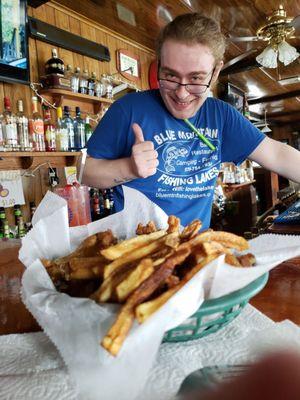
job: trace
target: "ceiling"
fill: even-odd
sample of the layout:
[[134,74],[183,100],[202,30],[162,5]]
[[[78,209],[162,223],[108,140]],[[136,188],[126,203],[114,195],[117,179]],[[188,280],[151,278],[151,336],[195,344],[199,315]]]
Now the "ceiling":
[[[248,94],[251,113],[263,116],[266,109],[268,122],[280,126],[290,125],[290,129],[295,131],[300,130],[300,82],[283,86],[277,80],[300,75],[300,58],[287,66],[280,65],[277,69],[261,68],[255,60],[256,55],[260,53],[267,44],[266,42],[233,42],[229,36],[255,36],[258,28],[266,22],[266,16],[270,14],[282,4],[290,17],[300,16],[300,0],[159,0],[60,0],[59,3],[97,22],[150,48],[155,49],[155,39],[160,29],[171,19],[180,14],[192,11],[199,11],[216,19],[220,23],[222,31],[228,38],[228,45],[224,60],[231,65],[222,71],[220,82],[229,81]],[[287,40],[300,51],[300,38]],[[246,52],[250,52],[249,56],[238,61],[238,57]],[[230,63],[232,59],[236,62]]]

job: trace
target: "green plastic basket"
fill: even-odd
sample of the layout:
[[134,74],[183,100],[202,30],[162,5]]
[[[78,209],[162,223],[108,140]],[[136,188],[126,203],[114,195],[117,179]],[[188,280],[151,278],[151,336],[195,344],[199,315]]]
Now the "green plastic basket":
[[214,299],[204,301],[198,311],[177,327],[166,332],[164,336],[163,342],[179,342],[198,339],[206,336],[217,331],[237,317],[250,299],[263,289],[267,282],[269,274],[266,273],[243,288],[227,295]]

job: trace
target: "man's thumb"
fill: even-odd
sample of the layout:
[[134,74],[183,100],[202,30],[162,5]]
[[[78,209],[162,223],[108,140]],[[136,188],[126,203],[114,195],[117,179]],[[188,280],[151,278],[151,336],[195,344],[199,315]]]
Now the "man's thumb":
[[144,142],[144,137],[143,132],[140,126],[136,123],[135,122],[132,126],[133,131],[135,136],[135,144],[138,144]]

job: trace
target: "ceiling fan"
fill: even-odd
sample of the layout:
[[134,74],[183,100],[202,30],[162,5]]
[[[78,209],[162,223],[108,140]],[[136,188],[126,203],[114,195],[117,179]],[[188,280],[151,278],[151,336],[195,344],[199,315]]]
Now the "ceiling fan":
[[[236,37],[231,36],[229,37],[232,42],[244,42],[265,41],[269,43],[261,54],[256,57],[256,59],[262,66],[270,68],[277,68],[277,56],[284,65],[288,65],[299,57],[299,54],[296,48],[287,43],[286,39],[300,38],[300,15],[294,18],[287,17],[284,7],[281,4],[278,9],[273,12],[270,16],[268,16],[265,24],[258,28],[256,32],[256,36]],[[295,34],[299,31],[299,35]]]

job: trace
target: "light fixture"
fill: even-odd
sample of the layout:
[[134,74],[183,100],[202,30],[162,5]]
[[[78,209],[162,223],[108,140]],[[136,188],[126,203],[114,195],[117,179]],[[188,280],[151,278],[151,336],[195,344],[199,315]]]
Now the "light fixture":
[[293,19],[287,17],[284,9],[282,5],[278,6],[280,7],[267,18],[268,22],[267,24],[259,28],[256,33],[259,40],[269,41],[268,46],[263,51],[263,52],[256,57],[258,63],[267,68],[275,68],[278,66],[277,59],[285,65],[288,65],[297,59],[300,55],[296,48],[286,42],[286,38],[290,37],[295,33],[295,28],[293,25]]
[[275,44],[267,46],[263,51],[263,52],[256,57],[256,61],[264,67],[269,68],[277,68],[278,65],[277,60],[277,56],[279,60],[286,66],[296,60],[300,55],[297,51],[297,49],[290,45],[283,39],[279,44]]
[[262,129],[261,130],[260,128],[261,132],[265,133],[269,133],[272,132],[272,131],[268,125],[266,119],[266,110],[265,110],[264,125]]

